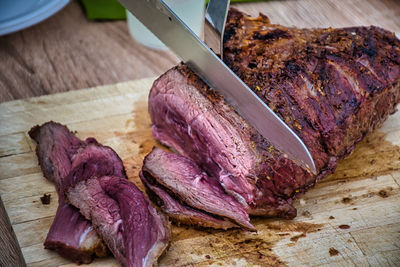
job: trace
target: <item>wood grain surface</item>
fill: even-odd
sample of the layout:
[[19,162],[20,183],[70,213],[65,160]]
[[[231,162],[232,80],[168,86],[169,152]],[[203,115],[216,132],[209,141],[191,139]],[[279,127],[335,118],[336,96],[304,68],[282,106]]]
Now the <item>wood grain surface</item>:
[[[171,246],[160,260],[160,266],[233,266],[284,266],[396,266],[400,261],[400,157],[400,115],[398,111],[388,119],[380,130],[370,135],[360,144],[349,158],[340,163],[334,175],[324,178],[318,185],[296,200],[293,205],[298,209],[298,216],[293,220],[252,218],[251,222],[257,229],[257,234],[240,230],[221,231],[213,230],[197,230],[191,227],[173,226]],[[113,85],[21,100],[0,104],[0,135],[2,139],[0,150],[0,194],[28,266],[75,266],[55,252],[43,249],[43,242],[56,211],[58,200],[54,185],[43,177],[34,152],[35,144],[26,133],[32,126],[52,119],[65,124],[82,139],[92,136],[105,145],[111,146],[122,158],[129,179],[143,189],[138,174],[144,157],[156,143],[151,135],[150,120],[147,110],[147,95],[153,79],[146,79]],[[90,266],[119,266],[112,257],[95,260]],[[51,194],[50,205],[43,205],[39,198],[45,194]]]
[[26,264],[19,245],[16,241],[16,237],[14,232],[9,221],[6,211],[2,202],[1,197],[0,198],[0,248],[8,248],[6,249],[0,249],[0,266],[14,266],[18,267],[22,266],[26,266]]
[[135,42],[130,35],[125,21],[88,21],[85,16],[82,7],[74,0],[54,16],[43,22],[25,30],[0,38],[0,102],[53,93],[96,86],[147,77],[152,77],[160,74],[178,62],[177,58],[171,53],[148,49]]
[[[91,22],[86,20],[78,2],[72,1],[66,8],[46,21],[23,31],[0,38],[0,102],[23,98],[73,90],[81,88],[158,75],[177,62],[177,58],[169,52],[161,52],[142,47],[129,36],[125,22]],[[44,104],[41,99],[30,99],[0,105],[0,170],[2,174],[0,189],[0,195],[9,197],[20,192],[22,187],[24,201],[32,201],[31,205],[25,206],[16,200],[4,199],[6,208],[13,207],[10,217],[28,215],[27,221],[13,223],[14,230],[18,233],[29,233],[21,239],[19,234],[19,244],[23,247],[25,258],[29,265],[45,266],[66,264],[66,261],[43,249],[38,239],[43,240],[52,219],[54,210],[48,208],[44,211],[37,204],[37,182],[43,179],[39,172],[32,150],[32,143],[26,138],[26,131],[38,120],[43,123],[46,119],[57,119],[61,122],[75,124],[84,129],[84,134],[95,136],[104,134],[95,130],[98,124],[122,130],[122,135],[127,133],[124,124],[132,126],[131,116],[146,118],[147,113],[135,112],[113,115],[114,109],[120,110],[119,105],[132,105],[132,103],[103,100],[115,94],[106,90],[90,89],[91,95],[81,93],[49,97]],[[301,27],[340,27],[358,25],[377,25],[398,33],[400,32],[400,2],[396,0],[299,0],[295,1],[271,1],[260,3],[242,4],[233,6],[254,15],[262,12],[270,17],[273,23]],[[351,233],[361,239],[357,245],[367,260],[354,262],[375,265],[395,265],[400,262],[398,250],[399,231],[398,206],[384,206],[380,209],[363,209],[368,213],[366,217],[360,213],[360,220],[369,220],[372,212],[377,211],[374,227]],[[359,169],[354,167],[351,160],[336,172],[343,180],[345,175],[368,178],[376,181],[376,177],[369,172],[378,166],[378,173],[384,173],[397,168],[397,162],[390,161],[396,157],[397,150],[389,148],[390,154],[381,151],[379,160],[387,163],[379,165],[363,163]],[[0,266],[4,265],[9,255],[15,255],[11,233],[0,237]],[[299,255],[291,255],[292,259],[284,261],[292,265],[298,265],[308,259],[310,264],[333,263],[317,257],[312,259],[306,252],[300,255],[303,261],[298,261]],[[389,140],[394,145],[399,138],[394,125],[388,122],[386,128],[388,134],[384,137],[378,135],[372,138],[373,142]],[[112,103],[114,107],[97,107],[100,116],[85,117],[91,107],[82,107],[82,94],[85,102]],[[107,129],[105,138],[113,145],[136,139],[138,134],[121,137],[118,131],[109,134]],[[40,192],[54,192],[53,186],[45,181],[40,181]],[[400,180],[398,172],[392,172],[384,181],[395,180],[395,194]],[[7,219],[0,208],[0,229],[7,229]],[[178,238],[186,235],[203,236],[203,232],[178,231]],[[135,158],[126,160],[133,166],[140,165],[142,154]],[[363,194],[371,197],[385,195],[384,191],[375,191]],[[375,156],[368,144],[363,147],[364,155]],[[267,227],[269,234],[281,240],[285,233],[275,233]],[[29,214],[31,209],[40,212],[39,218]],[[86,121],[79,123],[79,116],[73,110],[79,111]],[[145,126],[142,131],[147,134],[139,138],[150,138]],[[249,250],[249,243],[242,240],[244,248]],[[59,112],[72,112],[72,118]],[[297,245],[288,244],[297,253]],[[267,246],[270,250],[279,251],[276,247]],[[337,193],[334,182],[330,189]],[[359,203],[350,197],[350,204]],[[378,250],[379,257],[370,256]],[[377,162],[376,158],[369,158],[369,162]],[[313,200],[311,192],[305,196]],[[310,206],[319,211],[321,206]],[[105,263],[115,264],[110,258]],[[372,186],[379,186],[379,183],[372,182]],[[308,215],[309,210],[305,210],[303,214]],[[57,200],[53,194],[53,204]],[[300,231],[301,236],[308,231]],[[340,250],[338,256],[344,258]],[[361,184],[362,190],[368,189]],[[378,220],[385,222],[379,225]],[[242,250],[234,250],[238,254]],[[302,236],[296,239],[303,240]]]

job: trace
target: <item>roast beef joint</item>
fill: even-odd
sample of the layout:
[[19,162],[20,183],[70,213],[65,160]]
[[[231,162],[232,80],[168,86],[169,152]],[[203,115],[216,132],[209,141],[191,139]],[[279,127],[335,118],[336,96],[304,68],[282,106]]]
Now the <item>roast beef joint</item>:
[[[319,180],[334,171],[339,161],[351,153],[356,145],[368,133],[380,126],[395,109],[400,97],[400,42],[393,33],[374,26],[331,29],[300,29],[271,24],[267,16],[250,17],[236,10],[229,11],[224,38],[224,61],[302,140],[309,149],[317,168],[318,174],[314,175],[303,169],[266,140],[228,105],[220,94],[209,87],[184,64],[171,68],[154,82],[149,95],[149,110],[154,138],[181,156],[176,156],[155,149],[144,160],[141,178],[149,190],[164,211],[177,221],[206,227],[199,213],[217,216],[221,223],[207,227],[227,228],[226,220],[248,229],[238,218],[244,218],[239,208],[235,216],[220,213],[198,198],[199,202],[193,204],[191,195],[201,196],[205,191],[201,183],[207,182],[210,187],[219,185],[222,189],[207,192],[217,206],[227,207],[227,196],[232,197],[231,203],[240,204],[248,214],[291,219],[296,216],[296,210],[291,204],[296,195],[304,193]],[[181,205],[197,210],[191,221]],[[180,208],[182,216],[175,215]],[[190,168],[181,166],[189,164]]]

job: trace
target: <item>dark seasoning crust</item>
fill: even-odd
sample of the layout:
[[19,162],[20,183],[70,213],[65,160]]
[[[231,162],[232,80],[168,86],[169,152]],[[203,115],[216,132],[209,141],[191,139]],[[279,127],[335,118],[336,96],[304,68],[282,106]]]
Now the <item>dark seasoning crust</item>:
[[[231,10],[228,17],[224,39],[224,62],[299,135],[309,149],[316,163],[318,175],[314,176],[302,169],[272,146],[228,106],[219,94],[205,85],[186,65],[180,65],[170,70],[155,81],[149,97],[149,110],[153,124],[154,137],[177,152],[191,158],[204,170],[223,184],[225,190],[245,206],[249,214],[293,219],[296,215],[296,210],[291,204],[296,195],[303,193],[323,177],[334,171],[339,161],[351,153],[356,145],[368,133],[381,126],[389,114],[393,113],[400,98],[399,82],[400,78],[400,43],[394,34],[377,27],[358,27],[335,29],[300,29],[271,24],[267,17],[263,15],[255,18],[249,17],[236,10]],[[215,150],[218,140],[226,140],[234,134],[233,143],[226,142]]]
[[[395,106],[399,101],[400,43],[394,34],[377,27],[357,27],[338,29],[297,29],[271,24],[268,18],[261,14],[255,19],[235,10],[230,10],[224,38],[224,60],[233,71],[299,135],[309,149],[315,161],[319,174],[315,180],[306,178],[307,173],[299,174],[304,176],[307,182],[299,188],[283,189],[283,195],[292,197],[295,193],[303,192],[324,176],[334,171],[338,161],[352,152],[356,144],[368,133],[380,126],[390,114],[395,111]],[[265,161],[259,165],[261,174],[259,186],[262,187],[271,172],[268,152],[264,154]],[[256,133],[252,138],[264,151],[269,144]],[[283,166],[290,167],[291,163],[287,162]],[[276,187],[279,181],[274,180]],[[280,175],[280,181],[284,175]]]
[[[394,34],[374,26],[337,29],[297,29],[271,24],[268,18],[261,14],[255,19],[233,9],[229,14],[224,40],[224,60],[254,91],[300,136],[312,151],[313,157],[317,159],[317,166],[321,169],[327,166],[327,157],[343,157],[354,149],[354,143],[359,141],[365,133],[381,125],[389,113],[394,113],[394,104],[398,102],[399,92],[395,89],[399,86],[400,43]],[[372,119],[362,123],[367,115],[373,115]],[[318,134],[310,137],[310,130]],[[314,150],[315,144],[320,144]]]
[[[316,180],[334,171],[338,160],[352,152],[355,146],[367,133],[380,126],[390,113],[395,112],[395,106],[399,101],[399,86],[400,42],[393,34],[377,27],[359,27],[339,29],[297,29],[271,24],[268,18],[261,14],[256,18],[251,18],[238,11],[230,10],[224,40],[224,60],[233,71],[296,132],[310,150],[320,173]],[[263,151],[268,145],[257,133],[252,139]],[[266,159],[259,168],[267,173],[271,173],[268,153],[264,153]],[[299,191],[304,191],[314,184],[314,181],[289,193],[281,192],[289,197]],[[268,180],[268,176],[262,175],[260,181]],[[290,167],[291,163],[285,162],[283,166]],[[309,175],[303,172],[304,176]]]

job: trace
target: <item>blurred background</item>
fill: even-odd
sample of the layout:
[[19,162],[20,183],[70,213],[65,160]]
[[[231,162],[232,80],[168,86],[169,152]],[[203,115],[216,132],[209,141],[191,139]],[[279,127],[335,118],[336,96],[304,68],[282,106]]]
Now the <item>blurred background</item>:
[[[115,0],[92,0],[24,1],[11,12],[4,8],[7,2],[19,2],[14,0],[3,0],[0,4],[0,29],[11,30],[7,24],[11,21],[23,24],[23,19],[34,25],[29,27],[0,37],[0,102],[109,84],[160,75],[180,61],[168,50],[156,50],[143,46],[131,37],[125,18],[125,10],[117,5]],[[395,32],[400,32],[400,1],[396,0],[290,0],[274,1],[243,1],[246,3],[232,3],[231,6],[256,16],[260,12],[267,15],[273,23],[278,23],[286,26],[309,27],[337,27],[374,24]],[[49,5],[50,1],[55,3],[47,11],[32,20],[29,16],[30,9],[39,9],[40,5]],[[208,36],[209,27],[205,26],[205,35]]]

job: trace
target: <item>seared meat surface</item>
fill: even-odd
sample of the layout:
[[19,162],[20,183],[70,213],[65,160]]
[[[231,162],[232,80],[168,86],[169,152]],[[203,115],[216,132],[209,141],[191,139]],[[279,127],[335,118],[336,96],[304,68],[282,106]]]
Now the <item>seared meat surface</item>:
[[186,65],[180,65],[168,71],[155,81],[149,96],[149,110],[152,121],[153,137],[180,154],[191,159],[211,177],[215,177],[226,191],[245,207],[249,214],[292,218],[296,216],[296,210],[291,204],[294,197],[310,188],[321,178],[334,171],[339,161],[353,151],[356,144],[369,132],[380,126],[390,113],[394,112],[400,96],[400,43],[393,33],[377,27],[357,27],[337,29],[300,29],[271,24],[267,17],[261,15],[256,18],[249,17],[239,11],[231,10],[228,17],[224,40],[224,61],[240,78],[296,132],[310,150],[319,172],[316,176],[303,169],[276,149],[235,112],[218,93],[204,83]]

